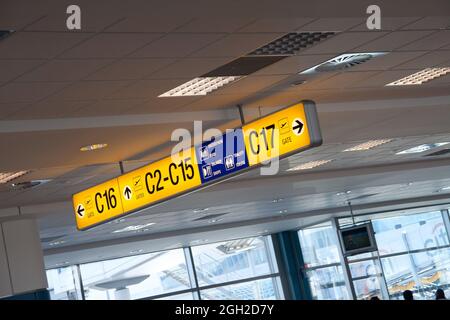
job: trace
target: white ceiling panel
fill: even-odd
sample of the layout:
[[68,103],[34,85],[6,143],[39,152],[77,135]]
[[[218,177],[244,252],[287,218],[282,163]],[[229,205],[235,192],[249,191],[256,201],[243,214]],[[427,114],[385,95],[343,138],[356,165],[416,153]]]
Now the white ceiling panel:
[[88,80],[135,80],[141,79],[166,66],[170,64],[175,60],[167,58],[155,58],[153,59],[126,59],[118,60],[104,67],[92,74],[85,78]]
[[194,53],[192,56],[197,57],[236,57],[247,54],[261,46],[266,44],[283,35],[282,33],[241,33],[237,34],[231,34],[204,48]]
[[1,69],[0,78],[0,82],[6,82],[14,79],[19,77],[29,71],[35,68],[41,64],[45,63],[45,60],[13,60],[7,59],[9,60],[0,60],[0,71]]
[[112,61],[107,59],[99,60],[89,60],[85,59],[81,60],[52,60],[31,71],[20,77],[17,81],[31,82],[42,81],[73,81],[80,80],[90,74],[106,65]]
[[169,58],[184,57],[189,55],[224,37],[226,34],[214,33],[190,33],[186,34],[180,33],[172,33],[152,42],[134,53],[130,56],[138,58],[153,57],[164,57]]
[[10,83],[0,87],[0,103],[11,102],[34,102],[42,99],[58,91],[67,86],[67,83],[55,82],[30,82],[28,83]]
[[101,33],[90,38],[66,52],[62,57],[67,59],[82,58],[120,58],[129,54],[162,36],[162,34],[152,33]]
[[331,54],[339,54],[347,52],[351,52],[357,47],[370,42],[387,34],[384,32],[349,32],[345,33],[338,34],[322,42],[303,51],[304,54],[322,54],[326,53]]
[[37,33],[33,32],[18,32],[0,42],[0,59],[49,59],[55,57],[76,45],[87,38],[90,35],[79,33],[63,33],[41,32]]
[[75,100],[98,99],[106,97],[111,95],[118,90],[131,83],[128,81],[79,81],[67,87],[55,94],[51,96],[51,100]]
[[358,47],[357,50],[363,52],[390,51],[401,48],[406,45],[413,42],[425,37],[434,32],[430,31],[394,31],[376,40],[370,42],[364,45]]
[[305,18],[307,17],[297,18],[287,17],[285,18],[271,18],[259,19],[253,22],[246,26],[239,29],[238,32],[277,32],[286,33],[300,30],[302,26],[303,26],[315,20],[312,18]]
[[450,26],[450,22],[448,16],[427,16],[419,20],[404,27],[403,29],[415,30],[424,29],[444,29],[449,27]]

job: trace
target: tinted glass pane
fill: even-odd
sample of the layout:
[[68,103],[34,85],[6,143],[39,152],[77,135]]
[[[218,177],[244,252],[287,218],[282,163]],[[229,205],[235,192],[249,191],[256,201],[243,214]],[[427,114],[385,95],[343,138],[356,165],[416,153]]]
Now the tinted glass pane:
[[51,269],[46,271],[48,283],[48,289],[50,293],[51,300],[81,300],[82,298],[80,288],[78,272],[76,266],[72,266],[63,268]]
[[381,299],[382,297],[381,291],[380,288],[380,279],[377,277],[369,277],[369,278],[353,281],[354,286],[357,300],[368,300],[373,297],[376,296]]
[[260,280],[247,282],[215,288],[201,291],[201,298],[205,300],[274,300],[282,298],[278,285],[278,278],[269,278]]
[[419,249],[430,248],[449,244],[448,238],[442,217],[441,212],[432,212],[428,213],[411,215],[372,220],[380,255],[384,255],[389,254]]
[[408,289],[414,291],[416,299],[432,299],[435,291],[438,288],[448,289],[450,285],[450,248],[439,250],[433,250],[412,254],[406,254],[382,259],[383,269],[391,298],[400,298],[403,291]]
[[186,266],[184,253],[182,249],[134,256],[80,265],[86,299],[99,299],[118,300],[137,299],[190,288],[191,286]]
[[300,230],[299,235],[305,266],[308,267],[317,266],[339,262],[338,243],[338,239],[331,226],[320,227]]
[[274,261],[273,257],[268,258],[268,255],[272,255],[271,250],[267,248],[263,237],[257,238],[249,238],[229,241],[193,247],[192,252],[199,285],[202,286],[226,282],[274,273],[275,271],[270,261]]
[[343,270],[341,266],[332,266],[334,267],[329,267],[312,270],[307,271],[307,276],[311,287],[313,298],[317,300],[344,300],[349,299],[349,295],[345,285]]

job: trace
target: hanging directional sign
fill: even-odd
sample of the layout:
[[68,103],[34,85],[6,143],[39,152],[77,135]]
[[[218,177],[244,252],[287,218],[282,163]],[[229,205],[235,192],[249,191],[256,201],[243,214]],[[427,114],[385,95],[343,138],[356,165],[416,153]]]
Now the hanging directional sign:
[[84,229],[100,223],[123,214],[122,199],[117,178],[113,179],[78,193],[73,196],[73,202],[77,226],[80,229]]
[[252,166],[263,163],[277,157],[283,157],[300,151],[304,149],[320,145],[322,141],[314,103],[305,101],[269,115],[257,120],[243,126],[244,138],[249,165]]
[[213,182],[219,181],[255,167],[260,166],[276,158],[282,158],[301,151],[320,145],[322,141],[315,105],[312,101],[304,101],[271,114],[232,130],[228,130],[222,135],[188,149],[122,175],[118,177],[73,195],[73,204],[78,230],[84,230],[107,221],[157,204],[204,187]]

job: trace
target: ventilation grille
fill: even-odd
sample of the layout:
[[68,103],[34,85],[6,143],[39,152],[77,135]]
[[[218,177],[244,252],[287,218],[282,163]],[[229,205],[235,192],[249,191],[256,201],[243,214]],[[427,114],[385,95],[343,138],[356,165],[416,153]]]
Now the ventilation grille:
[[51,180],[34,180],[30,181],[26,181],[22,182],[14,183],[11,184],[11,189],[16,190],[23,190],[33,188],[45,183],[49,182]]
[[261,47],[250,53],[249,55],[258,56],[296,55],[300,51],[309,47],[334,35],[334,32],[301,32],[299,33],[289,33],[273,41],[268,44]]
[[445,155],[450,154],[450,149],[443,149],[426,155],[424,156],[441,156]]
[[222,66],[208,73],[203,75],[202,77],[213,77],[236,76],[243,76],[248,75],[268,66],[280,60],[286,58],[283,56],[272,56],[268,57],[242,57],[234,60],[229,63]]
[[1,40],[7,37],[13,33],[13,31],[11,30],[0,30],[0,40]]
[[338,71],[350,68],[361,64],[368,61],[373,58],[384,54],[386,53],[353,53],[349,54],[343,54],[329,60],[311,68],[300,73],[302,74],[306,74],[322,72],[329,72]]

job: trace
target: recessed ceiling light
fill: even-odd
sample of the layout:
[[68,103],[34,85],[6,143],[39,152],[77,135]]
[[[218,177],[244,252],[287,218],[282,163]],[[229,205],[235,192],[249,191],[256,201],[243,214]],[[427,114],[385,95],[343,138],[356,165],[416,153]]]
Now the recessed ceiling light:
[[209,208],[198,208],[193,210],[194,213],[198,213],[205,212],[209,210]]
[[8,182],[17,178],[29,172],[30,171],[20,171],[16,172],[8,172],[4,173],[0,172],[0,183],[8,183]]
[[224,86],[225,85],[238,80],[243,77],[239,76],[220,76],[218,77],[199,77],[189,81],[158,96],[161,97],[170,97],[193,96],[203,96],[208,94]]
[[279,210],[278,213],[281,214],[287,213],[287,209],[282,209],[284,210]]
[[336,193],[336,196],[340,196],[347,195],[351,193],[351,190],[346,190],[348,191],[340,192]]
[[85,152],[86,151],[91,151],[105,148],[109,145],[108,144],[102,143],[100,144],[94,144],[81,147],[80,150],[81,151]]
[[293,55],[299,52],[300,50],[308,48],[315,44],[324,40],[334,35],[336,32],[293,32],[285,35],[257,49],[249,54],[249,56],[264,56]]
[[212,223],[210,224],[215,223],[216,223],[221,221],[225,218],[219,218],[215,219],[212,219],[208,220],[208,223]]
[[56,241],[52,242],[49,243],[49,246],[55,246],[60,245],[65,243],[67,241],[61,240],[60,241]]
[[287,171],[294,171],[303,170],[312,169],[317,167],[328,163],[334,160],[318,160],[316,161],[312,161],[302,164],[296,166],[292,168],[287,169]]
[[272,203],[276,203],[280,202],[284,200],[284,198],[275,198],[277,199],[273,199],[272,202]]
[[437,190],[437,192],[441,192],[450,191],[450,186],[446,186],[444,187],[443,187]]
[[197,239],[199,240],[194,240],[189,243],[192,245],[197,245],[195,244],[205,243],[209,241],[208,239]]
[[425,69],[405,77],[390,83],[386,84],[386,86],[392,86],[415,85],[419,85],[450,73],[450,67],[443,67],[439,68],[427,68]]
[[441,142],[439,143],[423,144],[415,147],[404,150],[400,152],[397,152],[396,155],[408,154],[419,153],[423,152],[436,148],[449,144],[450,142]]
[[147,227],[156,224],[154,223],[145,223],[147,224],[136,225],[128,226],[124,228],[113,231],[113,233],[119,233],[133,231],[138,231]]
[[0,40],[1,40],[7,37],[13,33],[15,31],[11,30],[0,30]]
[[371,149],[380,145],[388,143],[392,141],[392,139],[380,139],[378,140],[371,140],[352,147],[347,149],[343,150],[343,152],[360,151],[365,151]]
[[320,72],[331,72],[343,70],[360,64],[365,62],[375,57],[387,54],[383,52],[375,52],[373,53],[356,53],[342,54],[313,67],[303,71],[299,74],[312,74]]

